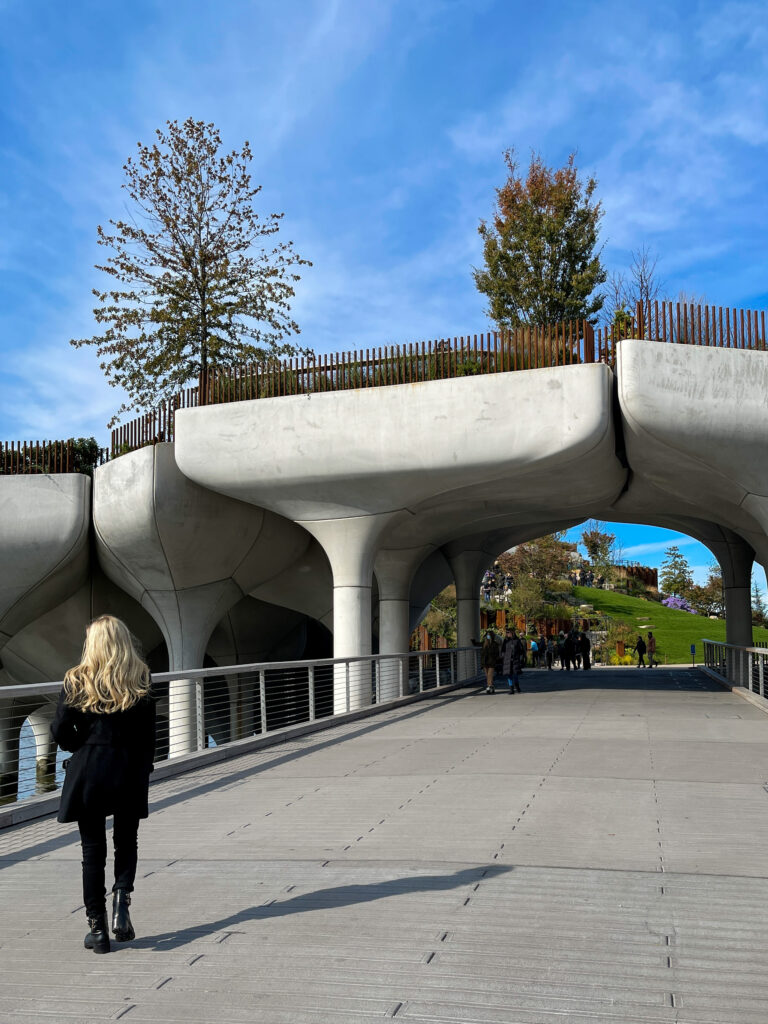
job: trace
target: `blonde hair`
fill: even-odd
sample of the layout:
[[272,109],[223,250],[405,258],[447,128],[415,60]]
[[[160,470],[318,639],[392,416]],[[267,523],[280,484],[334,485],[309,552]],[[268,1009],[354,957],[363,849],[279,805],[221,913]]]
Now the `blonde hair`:
[[129,708],[148,693],[150,685],[150,670],[137,652],[131,633],[122,621],[110,615],[103,615],[93,621],[87,629],[81,663],[67,671],[64,678],[64,687],[67,703],[79,709],[108,714]]

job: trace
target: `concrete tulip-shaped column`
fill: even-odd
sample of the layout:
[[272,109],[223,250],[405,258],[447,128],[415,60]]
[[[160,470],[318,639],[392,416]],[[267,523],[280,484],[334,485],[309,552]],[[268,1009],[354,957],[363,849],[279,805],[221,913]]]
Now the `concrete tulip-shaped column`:
[[708,545],[715,555],[722,569],[726,623],[726,643],[751,647],[753,639],[752,627],[751,578],[755,552],[751,546],[731,531],[723,529],[724,540],[719,543],[709,541]]
[[0,476],[0,649],[17,632],[73,594],[86,580],[89,566],[88,537],[90,518],[90,478],[79,474]]
[[[0,476],[0,651],[27,626],[76,592],[86,579],[89,565],[88,536],[90,517],[90,479],[80,474]],[[15,799],[18,781],[19,731],[25,716],[6,701],[0,701],[0,800]]]
[[378,586],[379,608],[379,654],[384,655],[400,655],[404,656],[381,662],[379,671],[382,699],[398,696],[405,696],[409,692],[408,657],[410,634],[410,588],[416,570],[432,549],[428,544],[416,548],[400,550],[392,549],[378,551],[374,566]]
[[[480,601],[479,592],[483,574],[493,556],[489,556],[488,552],[480,549],[459,550],[461,542],[456,542],[443,548],[453,571],[456,588],[457,602],[457,647],[472,647],[472,641],[478,639],[480,631]],[[461,656],[458,669],[461,678],[470,678],[474,673],[474,659],[471,654],[466,653]]]
[[[317,539],[327,555],[333,575],[333,625],[335,658],[365,657],[372,653],[371,621],[371,600],[373,565],[379,536],[392,517],[391,512],[364,516],[314,521],[302,521],[301,525]],[[334,677],[334,713],[352,710],[372,703],[374,683],[371,677],[369,665],[353,664],[336,666]]]
[[[94,475],[94,521],[98,558],[106,575],[140,602],[159,625],[167,644],[171,672],[201,667],[209,637],[221,617],[251,590],[295,562],[310,541],[302,529],[270,512],[205,489],[183,476],[176,465],[173,444],[160,444],[127,454],[97,469]],[[202,700],[197,682],[182,678],[171,682],[169,690],[169,756],[187,753],[205,741]]]

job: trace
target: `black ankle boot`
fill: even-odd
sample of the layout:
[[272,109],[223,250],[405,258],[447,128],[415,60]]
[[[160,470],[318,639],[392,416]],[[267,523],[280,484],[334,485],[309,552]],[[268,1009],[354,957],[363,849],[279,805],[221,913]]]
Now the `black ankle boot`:
[[101,954],[110,952],[110,943],[106,912],[94,917],[88,917],[88,921],[90,930],[86,935],[84,941],[84,945],[86,949],[90,949],[95,953]]
[[113,894],[113,906],[112,929],[118,942],[130,941],[136,937],[128,909],[131,902],[130,895],[125,889],[118,889]]

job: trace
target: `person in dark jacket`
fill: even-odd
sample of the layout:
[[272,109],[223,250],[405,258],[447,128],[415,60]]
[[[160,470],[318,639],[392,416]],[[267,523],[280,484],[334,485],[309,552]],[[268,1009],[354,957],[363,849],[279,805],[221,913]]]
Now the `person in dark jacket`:
[[524,649],[521,641],[513,628],[508,628],[501,648],[502,660],[502,673],[507,676],[510,695],[521,692],[519,681],[524,653]]
[[638,668],[642,667],[646,667],[644,657],[647,649],[646,644],[642,636],[638,635],[635,646],[633,650],[638,656]]
[[491,694],[495,693],[494,685],[497,662],[499,658],[499,646],[492,631],[488,630],[482,643],[481,656],[481,663],[486,675],[487,686],[485,692]]
[[580,647],[584,670],[589,670],[591,667],[591,642],[588,635],[582,631],[580,635]]
[[73,752],[66,769],[58,817],[59,822],[77,821],[82,844],[83,896],[90,930],[85,939],[85,946],[97,953],[109,953],[110,943],[106,912],[105,870],[107,853],[106,818],[113,815],[114,869],[112,929],[118,942],[135,938],[129,910],[137,866],[137,839],[139,820],[148,816],[148,779],[153,767],[155,736],[155,701],[150,691],[150,671],[137,653],[130,633],[123,622],[107,614],[93,621],[87,630],[81,663],[67,671],[51,730],[54,740],[62,749]]
[[570,671],[574,655],[574,645],[572,633],[569,631],[565,636],[561,646],[561,667],[567,671]]

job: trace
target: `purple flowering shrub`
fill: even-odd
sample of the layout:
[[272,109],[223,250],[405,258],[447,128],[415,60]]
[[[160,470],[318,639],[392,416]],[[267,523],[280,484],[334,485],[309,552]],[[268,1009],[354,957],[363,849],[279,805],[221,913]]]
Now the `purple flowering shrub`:
[[694,609],[684,597],[673,596],[669,596],[665,598],[661,602],[665,607],[681,610],[693,614],[697,614],[696,610]]

